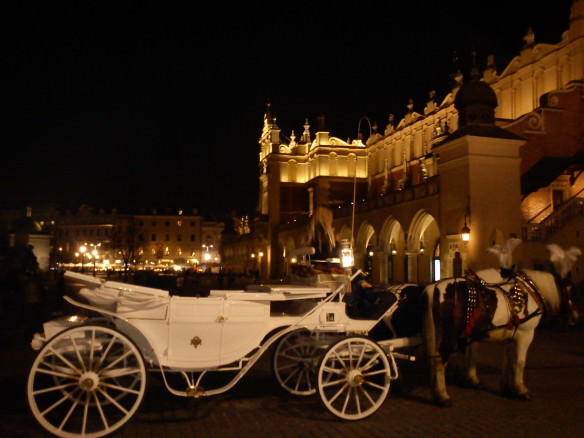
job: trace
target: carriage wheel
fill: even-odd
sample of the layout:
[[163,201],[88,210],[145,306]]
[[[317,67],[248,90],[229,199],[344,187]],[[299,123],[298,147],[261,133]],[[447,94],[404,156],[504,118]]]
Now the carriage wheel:
[[390,386],[390,366],[386,354],[378,344],[368,338],[360,337],[349,337],[341,340],[331,346],[321,360],[318,371],[318,387],[321,399],[329,411],[340,418],[348,420],[357,420],[365,418],[374,413],[383,403],[388,393]]
[[319,349],[314,343],[309,332],[305,330],[300,330],[289,333],[282,338],[276,347],[273,358],[273,370],[276,378],[284,390],[294,395],[307,396],[312,395],[316,393],[316,371],[319,358]]
[[121,333],[111,328],[93,325],[86,325],[71,328],[60,333],[50,340],[41,350],[32,365],[27,382],[27,391],[28,403],[35,418],[46,430],[60,437],[100,437],[115,431],[128,421],[137,410],[144,396],[147,378],[146,368],[140,352],[131,340]]

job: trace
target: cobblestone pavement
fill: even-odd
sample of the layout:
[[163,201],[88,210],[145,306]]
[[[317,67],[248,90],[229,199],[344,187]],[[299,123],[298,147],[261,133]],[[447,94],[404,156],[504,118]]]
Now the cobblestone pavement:
[[[539,328],[529,354],[525,380],[534,398],[528,403],[501,397],[498,392],[499,366],[502,358],[500,345],[488,345],[482,351],[479,369],[484,385],[480,390],[466,389],[456,385],[458,359],[449,368],[450,392],[455,404],[449,408],[440,408],[432,403],[422,363],[400,363],[401,378],[380,410],[365,420],[354,422],[343,421],[331,415],[317,397],[294,397],[283,392],[271,374],[268,355],[231,391],[222,395],[198,400],[183,399],[169,394],[156,376],[151,379],[145,400],[139,412],[120,430],[111,436],[118,438],[155,438],[176,437],[205,438],[280,437],[284,438],[393,437],[530,437],[584,437],[584,326],[568,331]],[[50,436],[39,427],[26,407],[24,381],[33,353],[25,348],[22,333],[4,331],[1,335],[3,359],[0,364],[0,390],[2,395],[0,407],[0,437],[36,438]]]

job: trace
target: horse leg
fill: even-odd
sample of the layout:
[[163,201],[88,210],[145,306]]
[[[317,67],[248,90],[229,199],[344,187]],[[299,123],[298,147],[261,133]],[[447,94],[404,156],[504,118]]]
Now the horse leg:
[[526,362],[527,352],[534,336],[534,330],[527,330],[516,333],[515,340],[505,345],[505,361],[504,372],[502,382],[502,392],[522,400],[530,400],[529,390],[524,383],[524,373]]
[[451,402],[450,397],[447,392],[446,387],[445,371],[447,362],[443,360],[436,347],[439,339],[438,335],[439,331],[435,324],[432,305],[433,301],[432,293],[426,290],[427,305],[424,317],[424,323],[423,328],[426,347],[426,355],[430,369],[431,387],[434,400],[441,406],[450,406]]
[[467,347],[465,353],[465,381],[466,385],[473,388],[477,388],[480,383],[477,373],[477,369],[476,360],[478,352],[478,342],[471,342]]
[[446,381],[445,374],[447,362],[444,362],[440,354],[431,355],[431,385],[434,399],[438,405],[445,407],[451,406],[452,404],[450,397],[446,389]]

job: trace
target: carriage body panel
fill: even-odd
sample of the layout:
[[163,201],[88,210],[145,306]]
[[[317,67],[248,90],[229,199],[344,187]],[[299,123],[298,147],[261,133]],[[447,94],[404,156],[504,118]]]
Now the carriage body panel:
[[[252,285],[246,290],[211,290],[209,297],[193,297],[171,296],[167,291],[124,283],[108,281],[103,282],[84,274],[70,273],[66,275],[85,285],[79,292],[97,311],[103,310],[114,316],[114,323],[118,329],[135,341],[148,362],[171,369],[200,371],[229,365],[247,356],[261,345],[266,336],[275,330],[294,326],[316,332],[365,334],[379,321],[372,319],[352,319],[347,315],[345,303],[338,301],[322,302],[331,293],[329,285],[317,286],[292,284]],[[54,334],[68,326],[55,325],[52,329]]]

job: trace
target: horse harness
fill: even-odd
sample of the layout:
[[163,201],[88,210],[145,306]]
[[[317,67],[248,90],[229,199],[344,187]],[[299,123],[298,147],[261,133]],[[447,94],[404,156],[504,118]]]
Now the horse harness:
[[[472,332],[474,322],[473,317],[478,305],[478,294],[483,290],[491,288],[495,288],[501,291],[506,300],[509,309],[510,317],[507,323],[497,326],[492,325],[486,330],[489,331],[502,328],[513,329],[515,334],[517,329],[520,325],[537,316],[543,315],[544,311],[544,301],[536,286],[530,278],[522,271],[512,274],[514,282],[509,292],[502,288],[503,283],[491,284],[487,283],[474,272],[468,269],[465,277],[468,291],[468,295],[465,313],[466,326],[465,327],[465,335],[470,336]],[[537,310],[527,314],[527,303],[529,295],[533,297],[537,305]],[[490,320],[494,315],[495,309],[487,303],[486,307]],[[520,317],[523,312],[524,316]]]

